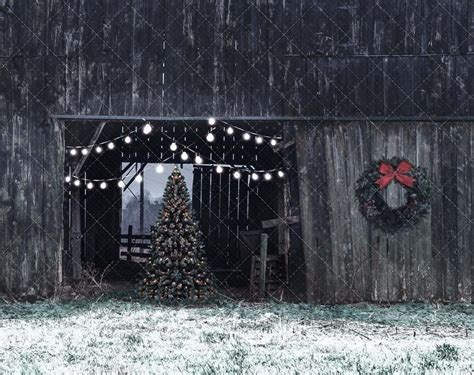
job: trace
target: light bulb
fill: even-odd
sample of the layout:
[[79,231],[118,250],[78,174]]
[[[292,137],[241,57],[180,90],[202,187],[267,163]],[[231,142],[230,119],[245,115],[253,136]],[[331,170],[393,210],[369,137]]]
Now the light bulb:
[[102,190],[106,189],[107,185],[107,183],[105,182],[101,182],[100,187]]
[[138,183],[141,183],[143,180],[143,178],[141,174],[139,174],[135,177],[134,181]]
[[130,144],[132,142],[132,138],[130,136],[126,136],[124,139],[124,141],[126,144]]
[[187,152],[185,151],[183,151],[181,155],[181,159],[184,161],[188,160],[189,156]]
[[170,149],[172,151],[176,151],[178,147],[177,146],[177,145],[174,141],[172,144],[171,142]]
[[268,181],[272,179],[272,175],[268,172],[267,171],[264,175],[264,179]]
[[241,175],[242,174],[238,171],[236,171],[233,173],[233,177],[236,179],[240,179]]
[[99,145],[95,148],[96,153],[100,154],[101,153],[103,152],[103,148]]
[[68,183],[72,182],[71,181],[71,176],[66,176],[65,178],[65,182]]
[[113,150],[115,148],[115,144],[113,142],[109,142],[107,146],[109,150]]
[[208,124],[210,125],[214,125],[216,123],[216,119],[212,117],[208,118]]
[[262,144],[263,142],[263,137],[259,136],[258,135],[255,139],[256,143],[258,144]]
[[232,135],[234,133],[234,129],[232,127],[228,127],[226,130],[226,131],[228,135]]
[[202,164],[203,162],[203,160],[201,156],[197,155],[195,158],[195,163],[198,164]]
[[88,149],[84,148],[81,150],[82,155],[84,155],[84,156],[88,154]]
[[223,167],[219,165],[216,167],[216,172],[218,173],[222,173],[223,171]]
[[249,133],[245,132],[242,137],[244,137],[242,138],[246,141],[250,140],[251,136]]
[[118,187],[122,189],[125,187],[125,183],[121,180],[119,180],[118,183]]
[[206,139],[208,142],[212,142],[216,139],[215,138],[214,134],[210,133],[208,133],[206,137]]
[[74,156],[77,155],[77,150],[73,148],[73,149],[70,150],[70,155]]
[[276,139],[271,139],[270,142],[271,146],[276,146],[278,142],[277,141]]
[[164,168],[162,164],[158,164],[155,169],[158,174],[160,174],[164,172]]
[[79,185],[80,187],[80,180],[75,180],[74,182],[74,186],[78,187]]
[[277,171],[279,172],[277,173],[280,178],[282,178],[286,175],[285,174],[284,172],[280,170],[281,171]]
[[143,133],[146,135],[151,133],[152,129],[152,127],[150,123],[146,123],[143,128]]
[[86,186],[88,190],[89,188],[89,190],[93,189],[94,185],[92,182],[88,182]]
[[251,174],[251,176],[252,180],[257,181],[259,179],[259,175],[258,174],[254,172],[254,173]]

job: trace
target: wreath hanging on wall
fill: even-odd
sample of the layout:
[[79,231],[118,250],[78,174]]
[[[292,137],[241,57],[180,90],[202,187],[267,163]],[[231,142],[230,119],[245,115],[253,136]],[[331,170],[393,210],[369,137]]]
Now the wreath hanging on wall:
[[[362,214],[367,220],[385,232],[394,233],[402,229],[409,228],[419,222],[421,218],[429,212],[431,192],[431,184],[425,173],[424,169],[413,165],[408,160],[397,157],[389,159],[381,159],[373,163],[370,168],[365,171],[358,180],[356,184],[356,193],[359,203],[359,207]],[[405,196],[406,200],[405,204],[399,207],[395,208],[390,207],[383,197],[383,190],[393,182],[400,184],[405,190]]]

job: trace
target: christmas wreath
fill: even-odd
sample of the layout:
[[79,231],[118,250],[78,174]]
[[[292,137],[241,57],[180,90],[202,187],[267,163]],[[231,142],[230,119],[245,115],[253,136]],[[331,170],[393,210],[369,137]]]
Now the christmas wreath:
[[[360,211],[364,217],[385,232],[394,233],[401,229],[405,229],[414,226],[425,215],[429,212],[431,192],[431,184],[425,173],[424,169],[413,165],[408,160],[397,157],[389,159],[382,159],[375,162],[361,175],[356,184],[356,195],[358,199]],[[392,182],[399,183],[405,190],[406,201],[404,205],[396,208],[389,207],[382,194],[383,190]]]

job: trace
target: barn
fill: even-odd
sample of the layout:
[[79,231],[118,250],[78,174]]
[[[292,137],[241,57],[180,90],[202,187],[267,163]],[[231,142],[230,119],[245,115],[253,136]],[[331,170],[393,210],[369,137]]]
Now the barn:
[[[117,279],[137,268],[130,251],[121,259],[123,240],[141,239],[120,229],[124,175],[135,180],[149,163],[193,164],[192,207],[199,220],[216,278],[226,287],[235,272],[248,281],[251,251],[268,251],[268,263],[276,259],[283,272],[277,280],[285,286],[285,298],[313,303],[339,303],[363,301],[472,301],[474,230],[473,226],[474,90],[474,3],[469,0],[408,1],[400,0],[241,0],[197,0],[54,0],[34,1],[0,0],[0,291],[14,295],[48,296],[76,280],[85,264],[91,263]],[[431,190],[421,220],[405,220],[402,229],[375,225],[360,206],[357,193],[358,182],[377,160],[408,160],[413,168],[421,169]],[[419,204],[405,194],[409,182],[388,184],[379,195],[389,207]],[[391,178],[400,182],[400,173],[392,171]],[[94,151],[99,144],[106,149],[102,154]],[[242,178],[234,178],[235,170],[242,171]],[[133,143],[124,142],[132,134]],[[204,162],[194,162],[199,154]]]

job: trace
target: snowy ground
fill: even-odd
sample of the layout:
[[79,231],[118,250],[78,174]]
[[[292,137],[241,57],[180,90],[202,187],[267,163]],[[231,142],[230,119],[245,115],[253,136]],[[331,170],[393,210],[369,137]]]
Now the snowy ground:
[[145,303],[108,300],[96,302],[13,304],[0,303],[0,372],[53,373],[81,373],[85,371],[183,373],[211,374],[230,373],[303,373],[366,372],[377,373],[443,371],[468,373],[474,371],[473,305],[438,306],[415,304],[396,305],[389,308],[367,305],[329,307],[281,304],[222,304],[209,307],[161,307]]

